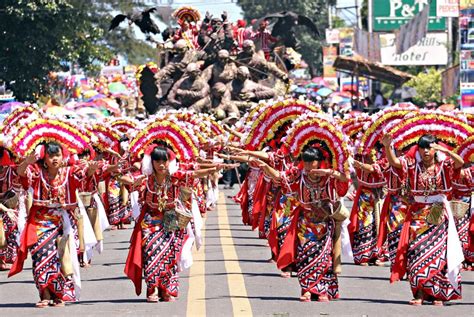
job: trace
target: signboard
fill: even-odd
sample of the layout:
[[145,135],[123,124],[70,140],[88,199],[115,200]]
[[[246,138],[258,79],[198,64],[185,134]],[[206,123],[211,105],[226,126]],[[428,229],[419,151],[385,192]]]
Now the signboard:
[[437,0],[437,16],[440,17],[458,17],[459,15],[459,0]]
[[326,29],[326,43],[329,44],[338,44],[339,42],[339,29]]
[[428,33],[425,38],[421,39],[417,44],[401,54],[396,54],[395,38],[396,38],[394,34],[380,34],[381,50],[381,62],[385,65],[401,66],[408,65],[446,65],[448,61],[447,38],[447,33]]
[[336,78],[337,74],[336,70],[333,66],[334,63],[337,57],[337,47],[333,46],[328,46],[330,47],[323,47],[323,74],[324,78]]
[[353,45],[354,33],[354,29],[350,28],[341,28],[339,34],[339,54],[343,56],[353,56]]
[[460,3],[459,28],[460,48],[460,85],[461,105],[462,109],[472,111],[474,108],[474,14],[474,0],[461,0]]
[[373,31],[390,31],[401,28],[399,27],[406,23],[424,8],[425,5],[430,5],[429,19],[428,26],[428,30],[432,31],[435,30],[446,30],[446,18],[437,17],[437,0],[432,0],[431,5],[429,0],[372,0],[373,24]]

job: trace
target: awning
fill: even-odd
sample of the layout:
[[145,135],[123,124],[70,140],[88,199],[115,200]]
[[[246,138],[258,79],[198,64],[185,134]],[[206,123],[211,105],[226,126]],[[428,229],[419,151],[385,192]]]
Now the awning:
[[414,77],[410,74],[398,70],[392,67],[383,65],[377,62],[371,62],[360,57],[352,57],[338,56],[335,61],[333,66],[338,71],[348,73],[355,76],[361,76],[384,82],[397,86],[401,86],[405,82]]

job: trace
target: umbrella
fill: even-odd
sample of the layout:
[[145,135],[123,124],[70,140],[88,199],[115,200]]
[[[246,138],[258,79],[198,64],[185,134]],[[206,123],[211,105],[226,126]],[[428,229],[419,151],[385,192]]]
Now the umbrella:
[[77,108],[76,112],[78,115],[85,119],[93,119],[97,120],[97,119],[105,117],[105,114],[100,110],[96,108],[88,107],[83,107],[78,109]]
[[123,83],[119,82],[113,82],[108,85],[109,92],[112,94],[118,94],[127,93],[128,89]]
[[82,94],[85,100],[86,98],[86,100],[92,98],[97,95],[98,95],[98,92],[94,90],[86,90],[88,91],[84,91]]
[[59,106],[51,106],[44,109],[45,113],[58,117],[69,118],[76,118],[78,117],[76,113],[63,107]]
[[396,89],[393,93],[391,97],[391,99],[404,100],[410,99],[416,97],[417,93],[415,88],[411,87],[403,86],[403,87]]
[[316,84],[320,87],[329,87],[329,85],[327,81],[322,77],[314,77],[311,81]]
[[294,92],[300,94],[305,94],[307,92],[305,88],[303,87],[299,87],[295,89]]
[[315,83],[310,83],[306,85],[303,87],[309,89],[314,88],[319,88],[320,86],[319,84]]
[[0,113],[10,113],[14,111],[14,110],[18,108],[25,107],[25,104],[18,102],[12,101],[14,102],[8,102],[1,105],[0,106]]
[[330,95],[333,91],[331,89],[324,87],[322,88],[320,88],[317,92],[318,95],[324,97],[326,97]]
[[444,104],[440,106],[436,109],[443,111],[452,111],[456,109],[456,105],[452,104]]
[[99,93],[86,100],[88,102],[94,101],[94,100],[106,98],[107,96],[103,94],[99,94]]

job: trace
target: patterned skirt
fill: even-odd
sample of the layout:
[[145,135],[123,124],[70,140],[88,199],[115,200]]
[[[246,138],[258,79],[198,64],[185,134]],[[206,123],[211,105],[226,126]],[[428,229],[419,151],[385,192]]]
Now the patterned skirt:
[[373,262],[378,259],[379,251],[377,247],[377,239],[378,237],[375,212],[375,205],[376,201],[372,189],[368,189],[362,188],[359,198],[357,202],[358,206],[357,220],[358,224],[358,229],[354,234],[354,239],[352,247],[355,264],[359,264]]
[[57,240],[62,234],[62,229],[61,216],[54,214],[53,210],[49,210],[43,213],[38,212],[36,217],[37,229],[36,229],[38,240],[30,249],[32,260],[33,275],[36,286],[39,291],[41,297],[45,290],[48,289],[50,294],[65,301],[76,301],[73,281],[62,274],[61,270],[61,266],[58,253]]
[[407,210],[407,207],[403,200],[397,195],[390,195],[389,216],[388,225],[387,223],[388,229],[387,237],[389,257],[392,266],[393,266],[395,259],[398,246],[400,238],[400,235],[403,225]]
[[148,289],[157,288],[167,292],[171,296],[177,297],[179,288],[178,264],[184,240],[185,230],[181,230],[172,232],[168,232],[164,229],[162,219],[162,213],[155,216],[146,214],[141,224],[143,236],[142,244],[143,252],[144,274],[146,284]]
[[131,213],[131,206],[130,201],[125,205],[123,204],[121,195],[120,190],[120,185],[118,182],[114,182],[109,184],[109,188],[108,203],[109,201],[108,220],[111,225],[116,225],[122,223],[130,223]]
[[6,240],[7,245],[5,249],[0,249],[0,261],[6,263],[12,264],[16,259],[17,254],[17,250],[19,246],[17,240],[19,233],[17,225],[7,214],[8,213],[2,212],[1,216],[3,220],[3,224]]
[[447,258],[448,220],[446,219],[439,225],[433,225],[426,222],[426,217],[429,213],[430,209],[430,205],[425,205],[414,213],[410,226],[410,237],[407,255],[407,271],[412,292],[414,296],[421,290],[425,299],[434,299],[443,301],[452,300],[461,298],[461,280],[460,275],[457,276],[458,286],[454,287],[450,282],[447,275]]
[[333,262],[332,258],[333,246],[334,222],[332,221],[317,223],[316,225],[322,228],[320,236],[310,231],[306,226],[300,227],[299,240],[298,238],[296,265],[298,279],[303,293],[308,292],[317,295],[328,296],[329,300],[339,298],[338,283],[337,278],[333,271]]
[[[472,253],[471,255],[468,249],[469,249],[469,227],[471,218],[471,214],[470,210],[468,210],[463,218],[460,219],[454,218],[460,241],[461,241],[462,246],[465,258],[469,262],[473,260],[472,257]],[[471,197],[467,196],[463,196],[461,200],[462,201],[466,203],[471,203]]]

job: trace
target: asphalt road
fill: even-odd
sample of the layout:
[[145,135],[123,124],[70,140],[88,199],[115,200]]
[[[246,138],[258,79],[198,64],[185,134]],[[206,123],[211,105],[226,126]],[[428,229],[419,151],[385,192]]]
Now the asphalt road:
[[217,210],[209,213],[206,219],[203,248],[194,254],[194,263],[190,270],[182,272],[180,295],[176,302],[146,303],[144,294],[138,298],[135,294],[132,283],[124,277],[123,270],[132,229],[106,232],[105,251],[100,255],[96,255],[92,268],[82,270],[82,286],[81,301],[62,308],[36,309],[33,304],[39,299],[32,279],[31,262],[27,262],[22,273],[8,280],[6,272],[0,272],[0,316],[186,316],[229,316],[233,315],[248,316],[438,316],[474,316],[474,272],[463,272],[463,300],[449,303],[444,308],[428,305],[413,307],[406,304],[411,295],[407,282],[389,283],[389,267],[360,267],[344,261],[342,274],[339,278],[340,300],[327,303],[302,303],[298,301],[300,289],[296,278],[282,279],[274,264],[267,262],[270,253],[265,241],[257,238],[258,234],[241,223],[239,207],[226,197],[236,191],[221,191],[221,198]]

